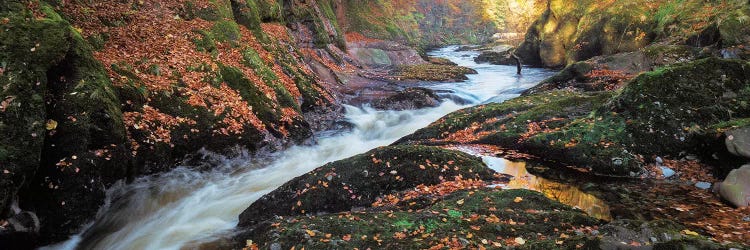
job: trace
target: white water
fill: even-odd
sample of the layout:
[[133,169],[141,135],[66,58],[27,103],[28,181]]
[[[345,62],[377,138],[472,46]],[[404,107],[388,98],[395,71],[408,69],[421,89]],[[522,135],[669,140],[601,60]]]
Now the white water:
[[515,76],[515,67],[476,64],[472,61],[477,52],[454,52],[456,47],[448,47],[431,53],[432,55],[448,58],[460,65],[475,68],[480,74],[469,76],[470,80],[462,83],[427,84],[432,89],[451,91],[468,105],[459,105],[449,101],[438,107],[412,111],[377,111],[366,108],[346,107],[346,118],[356,126],[352,131],[318,139],[315,146],[297,146],[275,154],[272,158],[254,159],[246,154],[230,158],[208,154],[208,160],[216,166],[209,172],[182,167],[161,175],[140,178],[131,184],[113,187],[108,195],[113,201],[103,208],[90,226],[68,241],[48,247],[54,249],[178,249],[211,240],[212,236],[231,229],[238,223],[238,215],[254,201],[286,182],[328,162],[346,158],[392,142],[421,128],[449,113],[459,109],[488,101],[500,101],[517,96],[520,91],[529,87],[554,73],[546,70],[526,69],[523,77]]

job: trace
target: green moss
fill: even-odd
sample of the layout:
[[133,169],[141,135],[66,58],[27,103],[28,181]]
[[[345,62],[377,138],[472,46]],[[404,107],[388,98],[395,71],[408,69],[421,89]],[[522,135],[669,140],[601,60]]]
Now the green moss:
[[308,111],[320,106],[325,106],[329,104],[319,91],[325,89],[319,86],[315,87],[317,83],[313,76],[308,74],[303,71],[297,59],[301,57],[297,51],[290,53],[287,51],[280,48],[273,48],[271,51],[277,59],[277,61],[282,68],[285,74],[291,77],[302,96],[302,102],[301,107],[302,111]]
[[400,66],[396,71],[396,77],[403,79],[409,79],[427,81],[447,81],[466,80],[468,79],[467,74],[476,74],[477,72],[470,68],[460,66],[431,64],[410,65]]
[[711,130],[722,131],[730,129],[740,128],[750,126],[750,118],[737,118],[739,119],[734,119],[726,121],[719,122],[719,123],[711,125],[709,128]]
[[228,86],[238,91],[244,100],[248,102],[253,108],[254,113],[266,124],[271,124],[280,119],[280,111],[273,101],[267,97],[265,95],[254,83],[247,79],[239,69],[227,66],[220,65],[220,72],[222,79],[226,82]]
[[198,51],[205,52],[209,52],[215,57],[218,53],[215,41],[214,35],[210,32],[202,30],[196,30],[193,32],[196,32],[201,35],[200,39],[195,38],[194,37],[193,42],[196,46]]
[[211,32],[216,40],[222,42],[238,42],[241,36],[238,24],[233,21],[222,20],[215,22],[212,28]]
[[641,75],[635,79],[614,99],[609,107],[614,111],[622,114],[628,122],[627,130],[638,143],[633,147],[636,151],[644,153],[675,154],[685,150],[692,151],[696,150],[701,142],[692,140],[705,132],[706,127],[733,119],[750,117],[750,108],[747,104],[750,100],[750,92],[745,92],[750,78],[750,66],[746,62],[711,58],[688,63],[667,67]]
[[250,47],[242,52],[244,63],[253,69],[258,74],[265,84],[274,89],[277,99],[277,100],[282,107],[291,107],[299,110],[299,106],[296,101],[280,81],[282,81],[270,67],[272,66],[266,64],[266,62],[262,60],[257,52]]
[[[425,249],[438,244],[444,238],[459,240],[466,247],[492,246],[491,242],[498,242],[506,246],[506,238],[512,241],[517,237],[525,239],[526,243],[517,247],[523,249],[535,249],[539,247],[566,248],[585,243],[590,240],[583,237],[572,237],[557,245],[554,240],[564,233],[571,235],[572,228],[598,225],[597,221],[576,210],[545,198],[541,193],[525,190],[476,190],[472,192],[457,192],[434,205],[423,210],[408,212],[403,211],[383,212],[368,210],[364,212],[302,217],[275,219],[280,225],[262,232],[257,232],[249,239],[258,244],[263,250],[269,248],[271,244],[278,243],[284,248],[326,249],[331,248],[350,248]],[[523,202],[514,202],[519,196]],[[346,240],[342,240],[345,235],[351,236]],[[307,230],[316,235],[311,237]],[[546,239],[540,239],[539,235],[543,235]]]
[[289,182],[252,205],[241,214],[241,226],[247,226],[266,219],[275,214],[280,215],[314,214],[320,212],[333,212],[348,211],[356,207],[369,206],[380,196],[413,188],[421,184],[432,185],[439,183],[443,180],[451,180],[460,175],[464,178],[489,179],[493,178],[494,172],[485,166],[479,158],[461,152],[423,146],[392,146],[374,149],[369,152],[327,164]]
[[45,134],[44,125],[47,118],[46,107],[44,98],[48,82],[47,71],[63,60],[71,46],[69,29],[66,23],[49,19],[28,21],[25,13],[19,11],[15,13],[0,13],[0,18],[7,18],[8,22],[0,25],[0,66],[4,70],[0,77],[0,101],[3,107],[0,113],[0,132],[4,135],[0,140],[0,162],[10,173],[0,180],[0,216],[6,216],[12,199],[20,186],[35,173],[39,165]]
[[750,30],[748,27],[748,22],[750,22],[750,4],[748,4],[736,9],[728,14],[721,22],[719,28],[722,40],[724,46],[729,46],[746,44],[750,41],[750,37],[747,35]]

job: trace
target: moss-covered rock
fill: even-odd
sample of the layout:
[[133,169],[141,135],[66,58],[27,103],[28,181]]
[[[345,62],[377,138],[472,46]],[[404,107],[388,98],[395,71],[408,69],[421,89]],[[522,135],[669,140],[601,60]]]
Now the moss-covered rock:
[[620,113],[627,122],[628,132],[637,143],[631,145],[633,150],[645,154],[663,154],[676,155],[683,151],[694,152],[706,142],[698,140],[700,134],[705,133],[707,128],[715,124],[742,117],[750,117],[750,68],[750,64],[739,61],[710,58],[660,69],[640,75],[627,85],[607,106],[609,110]]
[[424,88],[414,87],[416,88],[408,88],[384,99],[376,100],[372,105],[374,108],[384,110],[405,110],[420,109],[430,107],[437,107],[440,103],[440,97],[432,90]]
[[292,247],[310,249],[350,248],[425,249],[440,245],[466,248],[479,247],[495,248],[501,246],[512,246],[519,249],[574,248],[578,244],[595,246],[596,240],[583,237],[568,237],[563,235],[575,235],[575,229],[599,225],[598,221],[573,208],[548,199],[540,193],[526,190],[503,190],[482,189],[469,192],[465,191],[452,194],[434,205],[419,211],[370,211],[312,216],[299,216],[273,219],[269,224],[250,233],[239,236],[237,242],[243,245],[251,241],[262,249],[271,249],[273,244],[283,249]]
[[346,159],[327,164],[293,180],[256,201],[240,215],[240,227],[254,226],[260,222],[270,219],[277,215],[283,216],[348,211],[356,207],[368,207],[380,196],[408,189],[421,184],[430,185],[439,183],[443,180],[451,180],[455,177],[488,179],[493,177],[494,172],[485,166],[480,159],[461,152],[446,150],[434,147],[416,146],[395,146],[380,148]]
[[58,240],[75,231],[80,224],[88,220],[103,202],[105,186],[127,176],[129,165],[126,156],[128,151],[125,147],[125,132],[119,100],[103,66],[93,58],[92,48],[70,24],[59,16],[48,6],[41,4],[45,18],[34,18],[28,8],[0,14],[2,21],[0,60],[3,64],[2,83],[3,117],[0,128],[4,134],[11,135],[0,142],[0,162],[8,168],[6,175],[14,175],[9,178],[3,178],[2,199],[3,218],[9,214],[7,201],[14,199],[21,186],[19,204],[22,208],[35,211],[41,222],[41,234],[45,235],[44,241]]
[[416,65],[405,65],[397,67],[395,74],[395,77],[401,80],[437,81],[443,81],[447,82],[468,80],[467,74],[475,74],[478,72],[473,69],[461,66],[430,64],[420,64]]
[[626,124],[620,118],[592,114],[593,110],[604,104],[612,96],[610,92],[587,94],[566,91],[553,91],[541,94],[512,99],[500,104],[489,104],[458,111],[442,118],[429,126],[399,140],[396,144],[414,144],[485,143],[522,151],[537,155],[545,159],[590,169],[594,174],[603,175],[629,176],[641,172],[640,163],[625,147],[631,141],[624,133]]

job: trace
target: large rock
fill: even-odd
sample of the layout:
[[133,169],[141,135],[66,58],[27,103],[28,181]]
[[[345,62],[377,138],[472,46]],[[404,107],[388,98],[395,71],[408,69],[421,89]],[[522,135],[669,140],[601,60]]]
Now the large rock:
[[743,157],[750,158],[750,127],[742,128],[725,132],[726,138],[725,143],[729,152],[734,155]]
[[433,92],[432,90],[424,88],[415,87],[413,88],[408,88],[384,99],[377,100],[372,104],[374,108],[384,110],[410,110],[431,107],[437,107],[440,103],[440,97]]
[[[526,190],[477,189],[457,192],[440,199],[436,203],[419,210],[409,210],[402,208],[386,211],[382,209],[367,209],[361,212],[306,216],[297,216],[289,218],[274,218],[272,226],[264,226],[247,235],[242,235],[235,239],[235,248],[243,247],[248,242],[252,242],[262,249],[288,249],[292,248],[299,249],[425,249],[441,244],[449,244],[457,249],[470,249],[488,246],[506,246],[513,241],[518,248],[527,247],[531,249],[572,249],[579,245],[586,249],[595,249],[599,242],[593,238],[576,236],[568,238],[577,228],[594,227],[601,225],[600,221],[588,216],[581,211],[547,198],[542,193]],[[454,239],[450,244],[446,241],[450,238]]]
[[438,184],[443,180],[453,180],[456,175],[466,178],[490,179],[495,174],[479,158],[460,152],[425,146],[392,146],[379,148],[357,156],[327,164],[292,180],[256,201],[239,216],[239,227],[250,227],[277,215],[282,216],[348,211],[356,207],[368,207],[380,196],[412,188],[421,184],[430,185]]
[[745,207],[750,206],[750,165],[745,165],[738,169],[732,170],[725,180],[719,184],[719,192],[722,197],[737,207]]
[[[92,55],[92,48],[70,24],[49,8],[45,8],[45,18],[30,19],[20,10],[0,12],[0,17],[6,21],[0,24],[0,61],[4,61],[0,81],[4,89],[0,93],[0,134],[4,135],[0,142],[0,165],[3,171],[0,180],[0,219],[8,218],[14,227],[0,229],[0,239],[7,233],[34,233],[38,230],[43,237],[38,243],[63,239],[70,233],[75,232],[82,223],[89,220],[103,202],[107,185],[127,176],[129,161],[123,157],[127,155],[125,130],[119,100],[103,66]],[[36,211],[39,218],[33,228],[20,221],[12,222],[20,216],[37,218],[22,210]],[[10,209],[11,200],[16,200],[21,208]]]

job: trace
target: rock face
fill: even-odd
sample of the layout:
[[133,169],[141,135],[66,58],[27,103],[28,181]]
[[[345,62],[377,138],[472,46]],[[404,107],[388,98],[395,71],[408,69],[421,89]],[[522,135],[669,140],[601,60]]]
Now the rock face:
[[375,101],[372,105],[374,108],[382,110],[409,110],[420,109],[430,107],[437,107],[440,103],[440,97],[433,91],[429,89],[415,87],[413,88],[408,88],[384,99]]
[[740,207],[745,207],[750,206],[750,165],[745,165],[738,169],[732,170],[725,180],[719,184],[719,192],[721,196],[735,206]]
[[240,215],[239,227],[251,227],[277,216],[300,215],[348,211],[357,207],[368,207],[380,196],[409,189],[421,184],[430,185],[439,183],[443,180],[453,180],[455,176],[461,175],[465,178],[492,179],[495,173],[485,166],[481,159],[459,152],[424,146],[394,146],[380,148],[346,159],[327,164],[292,180],[256,201]]
[[[705,5],[696,2],[676,5],[666,3],[657,5],[652,5],[642,0],[604,4],[594,1],[581,1],[573,3],[561,0],[553,0],[548,3],[546,10],[532,25],[527,32],[525,39],[516,52],[528,64],[547,67],[563,67],[577,61],[582,61],[597,56],[636,51],[658,40],[669,40],[673,44],[681,43],[691,46],[708,46],[717,44],[727,47],[747,43],[749,38],[738,34],[749,31],[747,27],[738,25],[750,14],[750,6],[747,2],[739,1],[729,5],[714,5],[712,10],[704,9]],[[695,15],[717,16],[727,12],[726,19],[718,24],[694,20]]]
[[683,45],[651,45],[641,50],[594,57],[590,59],[573,63],[567,66],[554,76],[545,80],[524,92],[526,95],[550,90],[570,88],[585,91],[601,91],[618,89],[623,86],[625,82],[644,72],[650,71],[656,68],[694,60],[700,57],[710,56],[709,52],[704,54],[702,49]]
[[750,158],[750,127],[742,128],[725,132],[726,137],[725,142],[727,148],[730,153],[734,155],[743,157]]

